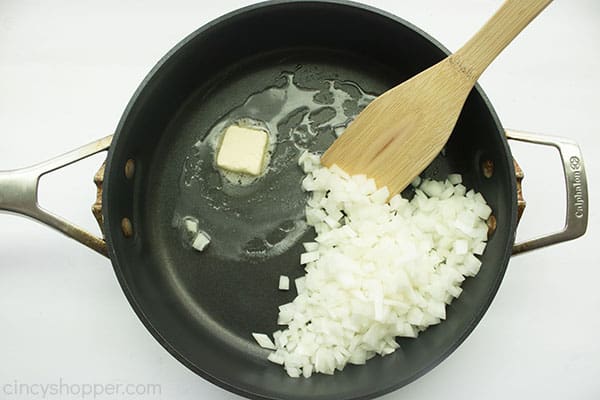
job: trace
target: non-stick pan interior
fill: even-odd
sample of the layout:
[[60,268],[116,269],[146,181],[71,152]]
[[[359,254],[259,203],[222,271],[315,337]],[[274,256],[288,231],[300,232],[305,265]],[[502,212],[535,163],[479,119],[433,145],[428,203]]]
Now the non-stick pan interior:
[[[483,257],[484,264],[478,276],[465,282],[463,295],[448,307],[447,320],[425,331],[416,339],[399,339],[402,348],[384,358],[376,357],[363,366],[350,366],[332,376],[317,375],[307,380],[289,378],[281,367],[266,361],[267,352],[257,346],[250,333],[277,331],[278,306],[294,299],[295,289],[285,292],[277,290],[278,276],[300,277],[304,272],[299,263],[302,242],[310,240],[315,234],[299,224],[305,198],[299,186],[304,174],[294,162],[300,152],[293,141],[281,140],[273,156],[280,164],[259,182],[235,191],[212,166],[212,149],[207,144],[199,155],[198,147],[217,123],[258,93],[294,95],[289,86],[325,96],[330,84],[349,93],[346,109],[357,107],[356,98],[380,93],[440,60],[446,54],[438,45],[406,22],[366,7],[346,3],[294,2],[258,5],[230,14],[190,35],[157,65],[133,98],[122,119],[109,155],[104,199],[108,238],[116,273],[134,309],[151,333],[178,359],[200,375],[228,389],[250,397],[281,398],[359,398],[375,396],[406,384],[428,371],[458,346],[485,312],[503,276],[514,235],[516,193],[511,159],[499,124],[491,108],[479,89],[472,93],[445,152],[427,170],[424,175],[441,179],[449,172],[463,173],[467,185],[481,191],[493,208],[499,224]],[[186,216],[196,217],[213,239],[206,251],[198,252],[187,246],[177,221]],[[302,145],[311,150],[323,150],[335,138],[331,131],[325,130]],[[134,236],[128,239],[122,235],[121,221],[125,216],[133,221]],[[300,117],[293,115],[280,124],[287,139]],[[481,162],[492,160],[496,170],[491,178],[482,177]],[[128,180],[123,171],[128,158],[135,160],[135,177]]]

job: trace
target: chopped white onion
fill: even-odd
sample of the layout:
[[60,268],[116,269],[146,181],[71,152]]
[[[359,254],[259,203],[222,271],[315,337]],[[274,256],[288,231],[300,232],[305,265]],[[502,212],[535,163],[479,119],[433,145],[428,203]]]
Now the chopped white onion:
[[279,278],[279,282],[278,289],[281,290],[289,290],[289,277],[285,276],[286,275],[281,275]]
[[[303,244],[305,251],[299,258],[307,274],[295,280],[297,296],[292,302],[279,307],[278,324],[287,326],[273,334],[274,344],[265,334],[252,334],[260,346],[276,350],[269,355],[269,360],[284,367],[289,376],[309,378],[313,373],[333,374],[337,370],[342,370],[347,363],[362,364],[377,354],[384,356],[393,352],[399,347],[395,337],[414,338],[427,327],[442,322],[446,317],[446,305],[462,294],[461,283],[468,277],[476,275],[481,267],[479,256],[484,252],[487,239],[487,219],[492,211],[481,194],[466,189],[459,174],[451,174],[443,181],[417,178],[413,183],[416,195],[409,201],[396,194],[390,200],[387,188],[376,189],[375,181],[363,175],[350,176],[336,166],[329,169],[321,167],[318,155],[304,152],[298,162],[307,174],[301,186],[311,193],[306,209],[307,224],[313,226],[317,235],[314,241]],[[282,290],[289,288],[289,278],[281,275],[279,285]]]
[[299,278],[295,279],[295,283],[297,291],[298,295],[302,294],[305,290],[305,284],[306,278],[304,277]]
[[274,352],[269,354],[268,359],[270,361],[277,364],[282,365],[284,364],[284,357],[280,354],[276,352]]
[[210,239],[209,235],[202,231],[198,231],[192,243],[192,247],[197,250],[199,251],[203,251],[210,242]]
[[309,252],[301,254],[300,260],[300,264],[307,264],[311,262],[315,261],[319,259],[320,253],[317,251],[312,251],[314,252]]
[[275,350],[276,348],[275,344],[272,341],[266,334],[258,333],[252,333],[252,335],[256,341],[261,347],[272,350]]
[[196,233],[199,229],[199,223],[197,219],[193,218],[185,218],[184,221],[185,227],[188,232]]
[[447,179],[451,183],[449,184],[456,185],[462,183],[462,176],[459,174],[449,174]]
[[319,244],[316,242],[307,242],[303,243],[303,245],[304,249],[305,247],[306,252],[310,252],[317,251],[319,247]]

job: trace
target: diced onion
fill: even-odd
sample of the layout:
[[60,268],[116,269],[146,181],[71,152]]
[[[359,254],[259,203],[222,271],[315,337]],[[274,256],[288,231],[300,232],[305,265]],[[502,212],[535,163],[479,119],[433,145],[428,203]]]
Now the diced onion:
[[188,232],[194,233],[198,232],[199,228],[199,223],[197,219],[193,218],[184,218],[184,223],[185,227]]
[[281,290],[289,290],[289,277],[285,276],[286,275],[281,275],[279,278],[279,282],[278,289]]
[[197,250],[199,251],[203,251],[210,242],[210,237],[206,233],[202,231],[198,231],[192,243],[192,247]]
[[272,341],[266,334],[260,333],[252,333],[252,335],[256,341],[259,345],[260,346],[267,349],[274,350],[276,349],[275,345]]
[[314,252],[309,252],[301,254],[300,260],[300,264],[307,264],[311,262],[315,261],[319,259],[320,253],[317,251],[312,251]]
[[[492,212],[482,195],[464,187],[460,174],[451,174],[443,181],[417,178],[413,183],[415,195],[410,201],[398,195],[391,197],[386,187],[377,189],[375,181],[363,175],[350,176],[336,166],[329,169],[321,166],[318,155],[305,152],[300,156],[299,164],[307,174],[302,183],[304,190],[311,192],[306,209],[307,223],[313,227],[317,235],[314,241],[303,244],[305,252],[300,255],[300,263],[305,267],[306,275],[295,280],[297,295],[293,302],[279,306],[278,323],[286,328],[273,333],[274,343],[264,334],[252,334],[260,346],[274,350],[268,357],[270,361],[283,366],[290,377],[309,377],[315,373],[332,374],[349,364],[363,364],[377,354],[384,356],[393,352],[399,347],[395,337],[414,338],[429,326],[440,323],[446,318],[446,305],[462,293],[461,285],[466,277],[475,276],[483,265],[477,255],[484,254],[487,238],[486,220]],[[281,275],[278,289],[289,289],[289,278]]]

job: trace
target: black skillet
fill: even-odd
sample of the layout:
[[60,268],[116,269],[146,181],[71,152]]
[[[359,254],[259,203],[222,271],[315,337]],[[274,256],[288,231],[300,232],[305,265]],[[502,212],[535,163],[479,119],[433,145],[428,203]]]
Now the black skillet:
[[[264,258],[234,256],[238,249],[227,239],[236,235],[237,226],[229,216],[233,211],[244,224],[262,224],[277,216],[298,211],[305,199],[298,187],[303,175],[292,159],[278,175],[265,177],[263,184],[276,189],[261,197],[254,191],[235,195],[213,193],[213,199],[228,205],[205,216],[221,231],[206,251],[199,253],[183,246],[181,234],[172,221],[184,195],[186,211],[207,213],[200,186],[181,186],[182,172],[194,146],[225,113],[245,101],[253,93],[281,83],[282,73],[293,71],[296,85],[315,90],[331,79],[354,81],[367,92],[378,94],[434,64],[449,53],[438,42],[400,18],[360,4],[334,1],[276,1],[250,6],[217,19],[188,36],[157,64],[137,90],[125,111],[112,140],[106,138],[48,162],[26,169],[0,173],[0,209],[26,214],[52,226],[111,258],[118,279],[134,310],[152,335],[179,361],[204,378],[228,390],[252,398],[285,399],[347,399],[372,398],[406,385],[436,366],[465,339],[485,313],[500,284],[513,249],[517,217],[517,188],[513,163],[503,128],[482,90],[477,86],[469,97],[448,146],[423,175],[443,179],[448,172],[462,173],[467,186],[482,192],[493,209],[497,224],[482,259],[484,265],[476,278],[465,280],[463,294],[448,307],[446,321],[423,332],[417,339],[398,339],[401,346],[393,355],[371,359],[365,366],[350,366],[332,376],[316,375],[309,379],[290,379],[281,367],[266,360],[267,353],[252,340],[251,332],[275,332],[278,306],[293,299],[294,290],[284,294],[276,289],[279,275],[300,276],[301,243],[314,235],[309,230],[282,254]],[[102,195],[105,242],[38,208],[35,202],[38,176],[109,147]],[[548,143],[561,149],[567,178],[580,182],[568,191],[568,231],[516,247],[520,251],[574,238],[584,233],[587,221],[587,203],[584,167],[576,144],[515,134],[520,139]],[[219,177],[210,165],[200,173],[219,187]],[[313,146],[322,151],[334,138],[326,132]]]

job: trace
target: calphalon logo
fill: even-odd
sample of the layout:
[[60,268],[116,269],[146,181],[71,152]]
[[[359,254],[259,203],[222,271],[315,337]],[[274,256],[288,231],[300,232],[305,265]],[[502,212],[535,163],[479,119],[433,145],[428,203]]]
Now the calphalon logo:
[[570,161],[570,165],[572,170],[579,170],[580,168],[581,162],[579,158],[575,156],[572,156],[569,161]]
[[572,156],[569,160],[570,167],[573,172],[573,181],[572,185],[574,190],[574,196],[575,216],[578,218],[584,218],[584,204],[585,204],[582,186],[581,181],[581,162],[580,157]]

